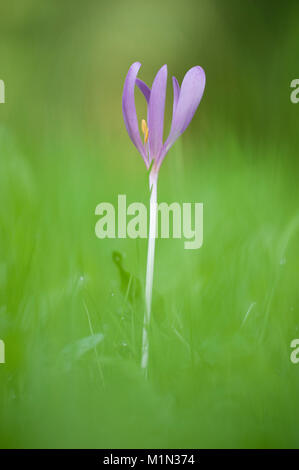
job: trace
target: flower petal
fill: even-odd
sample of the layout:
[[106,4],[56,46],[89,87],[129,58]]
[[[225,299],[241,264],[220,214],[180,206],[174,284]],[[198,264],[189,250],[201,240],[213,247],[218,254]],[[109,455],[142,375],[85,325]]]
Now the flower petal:
[[205,71],[199,66],[195,66],[188,71],[185,76],[182,83],[178,101],[174,115],[169,136],[166,141],[160,158],[163,158],[176,139],[185,131],[193,117],[196,110],[201,100],[205,86]]
[[175,76],[172,77],[173,85],[173,117],[174,117],[178,101],[180,93],[180,87],[178,82]]
[[150,98],[151,90],[143,81],[137,78],[136,83],[136,84],[140,90],[143,94],[148,104]]
[[148,160],[146,154],[146,152],[141,140],[139,130],[137,117],[135,103],[135,98],[134,93],[137,75],[141,65],[139,62],[134,62],[131,66],[126,77],[123,90],[122,105],[124,121],[126,126],[127,131],[132,141],[142,156],[144,160],[147,167],[149,166]]
[[162,149],[163,143],[164,117],[165,103],[167,79],[167,65],[164,65],[158,72],[153,82],[150,97],[148,111],[149,144],[150,154],[150,159],[157,158]]

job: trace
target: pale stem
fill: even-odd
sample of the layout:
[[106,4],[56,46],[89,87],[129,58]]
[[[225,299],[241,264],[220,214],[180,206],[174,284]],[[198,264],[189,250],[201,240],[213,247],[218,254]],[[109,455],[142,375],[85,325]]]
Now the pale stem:
[[151,313],[152,295],[153,282],[154,264],[155,245],[157,217],[157,184],[158,174],[152,170],[149,177],[150,195],[150,214],[149,235],[148,244],[147,265],[146,276],[145,299],[145,310],[142,341],[142,353],[141,366],[147,374],[149,353],[149,341],[148,337]]

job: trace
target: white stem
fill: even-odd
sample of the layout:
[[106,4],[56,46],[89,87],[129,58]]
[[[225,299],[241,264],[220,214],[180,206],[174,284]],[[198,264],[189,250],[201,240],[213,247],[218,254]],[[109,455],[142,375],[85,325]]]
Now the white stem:
[[149,176],[150,194],[150,215],[149,236],[148,245],[147,264],[146,277],[145,300],[145,311],[143,328],[142,347],[142,353],[141,366],[147,373],[149,352],[149,344],[148,333],[151,313],[152,293],[153,282],[154,264],[155,245],[157,217],[157,182],[158,176],[156,172],[152,171]]

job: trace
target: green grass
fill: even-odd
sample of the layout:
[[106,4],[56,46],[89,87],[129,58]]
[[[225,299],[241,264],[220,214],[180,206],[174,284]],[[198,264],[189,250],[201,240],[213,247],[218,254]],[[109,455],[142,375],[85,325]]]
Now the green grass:
[[[147,175],[141,159],[127,139],[121,143],[79,138],[50,138],[36,149],[18,140],[5,129],[1,129],[0,196],[0,337],[6,343],[6,364],[0,366],[0,447],[146,447],[175,448],[210,447],[298,447],[298,421],[299,366],[290,362],[290,341],[298,336],[298,253],[299,225],[297,169],[287,149],[277,151],[268,144],[260,148],[251,143],[242,144],[232,134],[191,145],[187,137],[170,152],[162,166],[158,189],[159,201],[204,202],[204,245],[199,251],[184,251],[183,240],[157,240],[153,315],[150,336],[150,362],[149,381],[145,380],[140,369],[141,334],[143,315],[142,298],[132,298],[122,289],[118,270],[112,259],[113,249],[123,253],[125,269],[144,285],[147,240],[98,240],[94,234],[96,205],[104,201],[116,203],[118,194],[127,194],[128,202],[148,200]],[[94,339],[82,340],[95,334]]]

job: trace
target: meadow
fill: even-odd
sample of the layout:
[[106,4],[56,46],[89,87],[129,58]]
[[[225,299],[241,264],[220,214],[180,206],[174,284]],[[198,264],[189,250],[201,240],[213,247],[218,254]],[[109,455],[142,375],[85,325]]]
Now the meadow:
[[[144,286],[147,240],[114,239],[98,240],[95,235],[95,206],[103,200],[115,201],[118,193],[126,193],[129,200],[146,201],[148,196],[147,173],[129,144],[124,153],[114,144],[104,146],[96,142],[58,142],[44,146],[44,152],[51,152],[51,159],[19,147],[11,134],[1,129],[1,148],[6,157],[1,160],[1,337],[5,340],[7,363],[1,366],[1,447],[188,447],[248,447],[297,446],[299,368],[290,361],[290,341],[298,335],[298,240],[299,216],[297,207],[298,186],[294,170],[278,157],[274,159],[270,149],[263,150],[260,159],[252,157],[252,149],[230,136],[223,136],[220,155],[215,144],[207,138],[198,143],[178,144],[164,162],[159,181],[159,201],[199,201],[204,203],[204,242],[201,250],[183,250],[183,240],[158,239],[154,283],[153,320],[151,325],[149,379],[145,379],[140,367],[141,333],[144,308],[142,292],[130,291],[135,281]],[[109,165],[111,152],[119,154],[120,171]],[[122,256],[122,270],[113,260],[114,250]],[[135,170],[127,169],[126,160],[135,159]],[[130,276],[123,279],[123,271]]]

